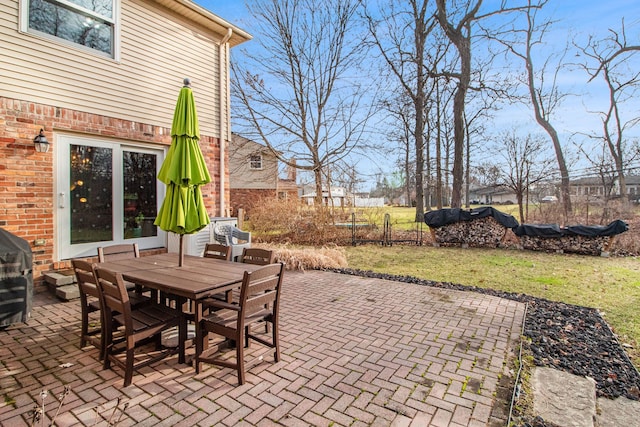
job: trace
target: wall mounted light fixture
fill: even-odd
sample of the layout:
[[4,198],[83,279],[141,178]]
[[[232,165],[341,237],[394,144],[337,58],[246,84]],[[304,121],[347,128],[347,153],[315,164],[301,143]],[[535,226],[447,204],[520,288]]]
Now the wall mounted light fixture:
[[48,152],[50,144],[46,138],[43,128],[42,130],[41,128],[39,134],[35,137],[33,141],[37,152]]

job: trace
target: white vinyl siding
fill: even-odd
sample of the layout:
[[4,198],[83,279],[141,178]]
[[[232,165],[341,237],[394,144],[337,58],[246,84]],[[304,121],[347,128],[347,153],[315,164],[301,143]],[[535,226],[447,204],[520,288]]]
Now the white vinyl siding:
[[[122,1],[120,8],[120,44],[121,56],[119,61],[103,57],[46,38],[19,32],[19,0],[0,1],[0,94],[7,97],[163,127],[170,127],[175,103],[184,77],[190,77],[197,105],[201,132],[216,137],[220,134],[219,54],[218,37],[208,30],[194,25],[152,1],[138,0]],[[183,63],[190,64],[188,68],[176,64],[176,57]],[[221,98],[226,102],[228,94],[224,93]]]
[[[230,189],[277,189],[278,175],[278,161],[276,157],[259,144],[234,134],[230,144],[229,153]],[[260,168],[254,168],[258,165],[252,162],[254,156],[259,156],[260,160]]]

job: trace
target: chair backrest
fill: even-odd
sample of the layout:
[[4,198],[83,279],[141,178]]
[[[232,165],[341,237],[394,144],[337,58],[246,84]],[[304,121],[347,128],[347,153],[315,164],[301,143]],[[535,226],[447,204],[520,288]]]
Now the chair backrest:
[[244,231],[234,226],[230,225],[223,224],[214,227],[214,240],[221,244],[229,246],[232,245],[242,245],[246,244],[251,243],[251,233],[248,231]]
[[216,243],[208,243],[205,247],[203,256],[208,258],[212,258],[230,261],[231,259],[231,255],[232,251],[230,246],[228,246]]
[[213,230],[214,234],[214,238],[219,244],[227,246],[231,246],[231,229],[230,231],[231,226],[227,225],[216,225]]
[[131,306],[128,293],[123,279],[121,273],[116,273],[103,268],[98,265],[94,269],[104,309],[113,312],[117,312],[123,314],[125,322],[124,323],[126,331],[132,331]]
[[136,258],[140,257],[139,248],[137,242],[132,244],[120,244],[102,247],[98,247],[98,262],[114,261],[122,259]]
[[241,262],[249,264],[262,265],[266,265],[275,263],[275,253],[270,250],[259,248],[244,248],[241,260]]
[[100,292],[97,285],[94,273],[94,264],[84,260],[78,259],[73,259],[72,264],[76,279],[79,289],[81,298],[86,299],[87,295],[100,299]]
[[[270,264],[252,272],[245,271],[239,299],[240,313],[238,321],[244,323],[244,320],[247,316],[270,307],[271,313],[276,318],[279,310],[280,289],[283,277],[284,267],[283,263],[276,264]],[[242,326],[238,324],[238,329]]]

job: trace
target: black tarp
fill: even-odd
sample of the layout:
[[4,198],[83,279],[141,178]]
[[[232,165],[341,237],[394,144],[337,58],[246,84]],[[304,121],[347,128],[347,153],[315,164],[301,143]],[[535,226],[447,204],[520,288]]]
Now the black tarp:
[[518,226],[518,221],[512,216],[499,211],[491,207],[480,207],[475,209],[466,210],[458,208],[448,209],[443,209],[427,212],[424,217],[425,223],[430,227],[435,228],[462,221],[468,221],[491,216],[502,225],[506,228],[514,228]]
[[558,224],[522,224],[514,229],[514,233],[518,236],[533,236],[555,238],[562,237],[563,233],[561,229]]
[[517,227],[514,231],[517,236],[548,237],[554,237],[573,236],[577,235],[590,237],[605,236],[611,236],[623,233],[628,230],[628,224],[621,220],[616,220],[605,226],[590,226],[580,225],[568,226],[564,228],[560,228],[557,224],[545,224],[541,225],[533,224],[523,224]]
[[0,227],[0,327],[4,327],[15,323],[26,322],[29,318],[32,307],[33,291],[32,253],[29,243],[25,240],[5,230]]

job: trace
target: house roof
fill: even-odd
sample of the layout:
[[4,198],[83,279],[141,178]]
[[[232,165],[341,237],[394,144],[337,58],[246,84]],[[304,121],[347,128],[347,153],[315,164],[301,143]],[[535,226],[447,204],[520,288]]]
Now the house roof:
[[626,185],[630,185],[631,184],[635,185],[640,184],[640,175],[626,175],[625,177],[625,181]]
[[221,36],[221,38],[227,35],[229,30],[231,30],[231,36],[228,42],[231,47],[235,46],[252,39],[251,35],[245,31],[224,20],[210,11],[198,5],[190,0],[152,0],[183,16],[190,20],[210,29]]
[[496,185],[497,186],[478,187],[470,189],[470,193],[473,193],[479,195],[487,195],[512,194],[513,190],[506,186]]
[[[601,185],[604,183],[603,182],[602,178],[598,177],[584,177],[582,178],[578,178],[570,181],[570,185]],[[606,178],[608,179],[606,180],[610,182],[610,178]]]
[[[570,185],[588,185],[597,186],[602,185],[603,181],[601,177],[584,177],[582,178],[578,178],[574,180],[571,180]],[[640,175],[625,175],[625,185],[636,185],[640,184]],[[617,182],[617,177],[613,180]]]
[[260,143],[250,139],[244,137],[238,134],[232,132],[232,138],[231,142],[237,147],[245,147],[252,146],[255,152],[266,153],[272,153],[272,151],[266,146]]

